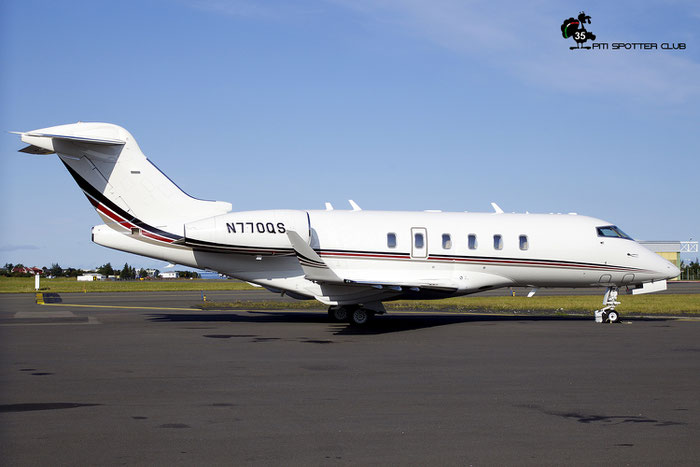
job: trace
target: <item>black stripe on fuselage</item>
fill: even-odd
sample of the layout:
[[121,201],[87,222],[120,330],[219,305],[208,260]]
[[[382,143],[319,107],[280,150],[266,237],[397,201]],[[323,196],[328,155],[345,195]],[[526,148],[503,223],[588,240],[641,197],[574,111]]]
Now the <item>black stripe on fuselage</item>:
[[66,163],[62,161],[68,171],[82,190],[88,195],[111,210],[116,214],[135,225],[152,233],[175,240],[181,239],[183,237],[162,230],[154,227],[129,214],[109,199],[82,177]]
[[[625,271],[644,271],[643,269],[630,267],[586,262],[580,262],[564,260],[533,258],[498,257],[488,256],[472,256],[452,255],[429,255],[428,258],[415,258],[415,259],[429,262],[433,261],[442,262],[457,262],[462,261],[476,263],[482,262],[487,264],[502,263],[518,266],[563,267],[578,268],[603,269]],[[408,253],[404,253],[380,251],[346,250],[319,250],[321,256],[326,255],[330,258],[347,259],[412,259]]]
[[210,251],[216,251],[229,253],[252,254],[281,255],[292,255],[296,252],[291,248],[256,247],[239,245],[233,245],[204,241],[185,237],[184,245],[199,249]]

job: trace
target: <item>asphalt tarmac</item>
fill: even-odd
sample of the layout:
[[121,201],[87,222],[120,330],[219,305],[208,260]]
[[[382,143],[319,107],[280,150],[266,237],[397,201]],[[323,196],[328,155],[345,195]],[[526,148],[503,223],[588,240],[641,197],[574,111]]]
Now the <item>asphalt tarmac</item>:
[[[201,300],[200,293],[62,294],[47,305],[35,305],[34,295],[0,295],[0,465],[316,465],[380,464],[423,465],[566,464],[699,465],[700,457],[700,320],[634,319],[615,325],[594,323],[592,318],[532,318],[445,314],[395,314],[380,317],[363,331],[327,322],[324,312],[204,312],[189,308]],[[210,292],[210,299],[229,300],[258,292]]]

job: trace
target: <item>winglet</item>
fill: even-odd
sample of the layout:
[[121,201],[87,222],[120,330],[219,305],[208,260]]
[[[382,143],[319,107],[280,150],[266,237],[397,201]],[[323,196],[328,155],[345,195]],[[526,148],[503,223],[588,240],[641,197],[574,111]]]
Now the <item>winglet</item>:
[[494,202],[491,202],[491,206],[492,206],[496,214],[501,214],[505,212]]
[[287,230],[287,235],[296,254],[298,260],[304,272],[305,276],[308,280],[323,282],[343,282],[327,265],[323,260],[301,237],[298,233],[292,230]]

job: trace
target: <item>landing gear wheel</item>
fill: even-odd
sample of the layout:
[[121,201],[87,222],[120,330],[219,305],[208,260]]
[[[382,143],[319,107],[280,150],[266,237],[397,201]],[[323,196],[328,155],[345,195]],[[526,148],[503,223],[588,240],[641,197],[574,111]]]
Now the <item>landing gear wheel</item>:
[[603,308],[595,311],[595,321],[598,323],[620,323],[620,315],[614,308],[621,303],[617,301],[618,293],[618,286],[609,286],[606,290],[603,300]]
[[333,306],[329,308],[328,313],[331,320],[337,322],[344,322],[348,320],[348,311],[346,307],[340,306]]
[[371,311],[367,310],[363,308],[357,308],[351,312],[349,317],[349,321],[351,325],[360,326],[366,325],[371,319],[375,314]]

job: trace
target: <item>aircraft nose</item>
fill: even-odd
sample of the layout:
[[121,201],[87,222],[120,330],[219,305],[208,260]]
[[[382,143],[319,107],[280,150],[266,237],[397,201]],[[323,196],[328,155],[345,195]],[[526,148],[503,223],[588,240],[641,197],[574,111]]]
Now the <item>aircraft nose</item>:
[[681,271],[678,267],[673,264],[669,264],[668,269],[669,269],[668,274],[669,272],[667,279],[671,279],[679,276]]
[[656,270],[663,279],[671,279],[680,276],[680,269],[674,264],[664,259],[662,264],[658,264]]
[[671,279],[680,276],[680,269],[675,264],[656,254],[650,252],[649,258],[649,268],[659,280],[666,279]]

